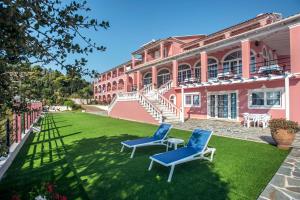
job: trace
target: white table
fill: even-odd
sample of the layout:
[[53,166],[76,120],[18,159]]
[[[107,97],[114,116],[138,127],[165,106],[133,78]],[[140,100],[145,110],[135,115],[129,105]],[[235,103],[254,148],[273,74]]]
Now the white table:
[[166,151],[168,151],[168,148],[173,146],[176,151],[178,145],[181,144],[185,145],[184,144],[184,140],[183,139],[175,138],[170,138],[168,139],[167,140]]

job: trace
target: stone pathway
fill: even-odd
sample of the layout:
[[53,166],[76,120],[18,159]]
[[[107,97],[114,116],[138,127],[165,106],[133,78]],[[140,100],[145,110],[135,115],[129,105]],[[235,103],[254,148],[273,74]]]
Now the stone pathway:
[[[287,157],[271,180],[267,186],[258,198],[258,200],[300,200],[300,133],[297,133],[295,139],[293,143],[293,148]],[[202,120],[190,119],[183,123],[173,123],[174,128],[186,130],[192,130],[197,127],[205,129],[213,130],[215,135],[254,141],[275,144],[271,136],[269,129],[255,128],[253,127],[249,128],[243,127],[240,123],[234,122],[230,122],[218,120]]]
[[293,143],[293,147],[294,147],[290,153],[276,173],[265,189],[261,194],[257,200],[299,200],[300,198],[300,134],[298,133]]
[[215,135],[221,136],[241,139],[267,143],[274,144],[274,142],[271,136],[269,128],[263,129],[259,127],[253,127],[247,128],[242,125],[238,122],[227,121],[211,119],[207,120],[207,119],[200,120],[194,119],[189,119],[183,123],[179,122],[172,123],[174,128],[186,130],[192,130],[195,128],[199,127],[203,129],[213,130]]

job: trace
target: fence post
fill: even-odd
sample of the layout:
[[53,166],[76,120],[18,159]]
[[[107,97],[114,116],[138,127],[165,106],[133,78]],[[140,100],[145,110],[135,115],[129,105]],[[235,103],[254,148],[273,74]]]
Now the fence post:
[[13,135],[13,139],[15,143],[17,140],[17,133],[18,129],[17,122],[17,117],[16,113],[13,113],[13,130],[12,128]]
[[6,123],[6,143],[7,147],[10,147],[10,126],[9,122],[10,124],[9,118],[7,118]]
[[28,128],[27,127],[27,112],[24,112],[24,126],[25,132]]
[[27,129],[29,129],[30,125],[30,118],[29,111],[27,111]]
[[19,112],[17,115],[17,143],[21,142],[21,136],[22,128],[21,119],[21,115]]

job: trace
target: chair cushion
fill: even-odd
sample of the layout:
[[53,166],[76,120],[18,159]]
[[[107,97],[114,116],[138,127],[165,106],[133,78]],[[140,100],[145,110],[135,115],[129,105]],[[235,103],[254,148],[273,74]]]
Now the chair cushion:
[[153,137],[150,138],[142,138],[133,140],[123,141],[122,144],[125,144],[129,146],[133,146],[131,147],[141,144],[143,144],[153,142],[158,140]]
[[154,155],[150,157],[167,165],[179,160],[180,160],[193,155],[197,153],[197,152],[194,148],[188,147],[184,147],[176,150],[166,152]]
[[199,129],[194,129],[194,130],[191,137],[190,137],[189,141],[187,145],[187,147],[190,147],[194,149],[198,152],[200,152],[205,148],[212,133],[212,131],[210,131]]
[[160,125],[156,132],[155,132],[153,137],[156,139],[160,140],[164,139],[164,138],[168,132],[171,127],[171,125],[169,124],[164,124],[164,123]]

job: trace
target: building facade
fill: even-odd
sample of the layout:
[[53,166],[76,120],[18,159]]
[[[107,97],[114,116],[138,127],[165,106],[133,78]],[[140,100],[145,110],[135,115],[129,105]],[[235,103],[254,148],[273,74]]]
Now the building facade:
[[300,14],[284,18],[279,14],[275,13],[259,14],[254,18],[211,34],[205,35],[176,36],[149,42],[131,54],[132,59],[114,68],[99,75],[98,79],[94,83],[94,97],[98,102],[109,104],[109,115],[113,117],[156,123],[164,121],[182,121],[188,118],[208,119],[213,118],[237,121],[242,121],[244,113],[268,114],[273,118],[285,118],[300,122]]

